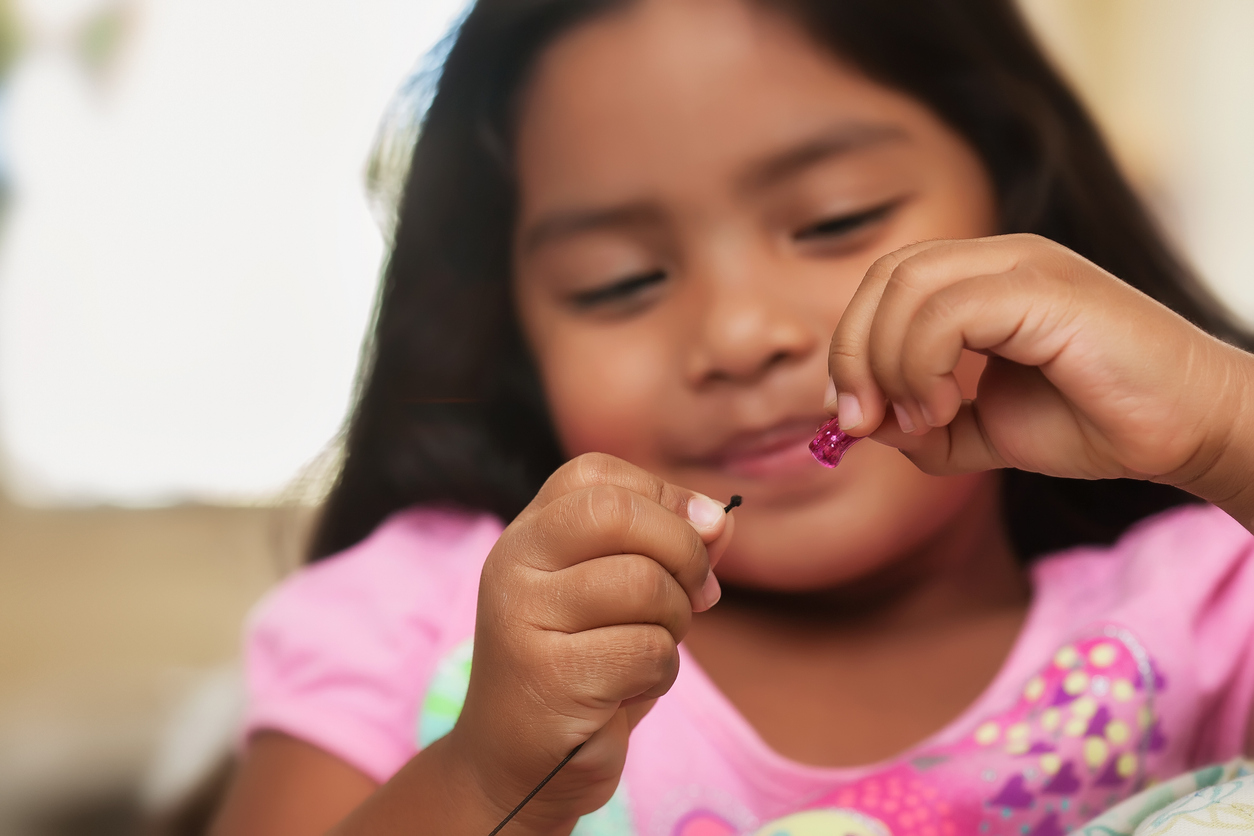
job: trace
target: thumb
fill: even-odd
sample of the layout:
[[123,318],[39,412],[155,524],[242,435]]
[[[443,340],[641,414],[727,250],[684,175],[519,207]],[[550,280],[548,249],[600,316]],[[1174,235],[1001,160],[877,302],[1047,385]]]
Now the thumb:
[[[703,494],[688,491],[688,495],[681,508],[676,511],[689,522],[701,537],[702,541],[708,546],[721,538],[727,528],[728,519],[727,506]],[[675,488],[676,491],[685,492],[684,488]]]
[[733,538],[736,523],[735,518],[735,513],[729,511],[725,516],[725,521],[721,532],[715,540],[707,543],[707,552],[711,568],[715,567],[727,550]]
[[702,494],[693,493],[686,504],[686,515],[689,522],[697,530],[706,546],[709,563],[709,571],[703,583],[699,599],[694,599],[695,611],[702,611],[713,606],[721,596],[721,589],[713,570],[729,544],[735,526],[729,513],[737,502],[724,506]]

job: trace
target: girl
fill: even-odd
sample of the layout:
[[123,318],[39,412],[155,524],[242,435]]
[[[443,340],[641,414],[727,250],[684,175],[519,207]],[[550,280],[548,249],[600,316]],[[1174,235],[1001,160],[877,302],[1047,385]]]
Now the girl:
[[[1254,564],[1251,552],[1254,358],[1208,334],[1241,339],[1160,241],[1078,105],[1043,59],[1008,0],[481,0],[461,25],[415,148],[342,473],[323,514],[310,565],[261,604],[250,629],[247,755],[217,828],[221,834],[486,834],[577,745],[582,748],[506,829],[521,834],[1062,834],[1156,779],[1249,750],[1254,687]],[[806,451],[826,406],[861,443],[835,471],[818,467]],[[729,495],[743,494],[744,508],[724,515]]]

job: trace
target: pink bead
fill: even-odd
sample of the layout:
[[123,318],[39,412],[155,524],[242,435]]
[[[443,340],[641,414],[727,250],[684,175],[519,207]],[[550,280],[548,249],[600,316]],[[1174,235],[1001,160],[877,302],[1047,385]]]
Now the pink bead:
[[839,427],[837,418],[834,417],[820,427],[815,437],[809,444],[809,449],[816,460],[825,467],[833,468],[838,465],[849,448],[861,439],[845,434]]

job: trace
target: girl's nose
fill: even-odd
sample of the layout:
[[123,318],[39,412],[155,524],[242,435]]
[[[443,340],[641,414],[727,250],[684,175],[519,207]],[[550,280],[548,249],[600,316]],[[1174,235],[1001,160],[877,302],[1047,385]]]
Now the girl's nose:
[[781,292],[778,281],[765,272],[755,276],[721,281],[717,279],[701,282],[705,289],[701,313],[694,323],[688,372],[689,382],[697,387],[717,382],[754,383],[776,369],[797,364],[810,358],[822,341],[810,318],[806,316],[803,301]]

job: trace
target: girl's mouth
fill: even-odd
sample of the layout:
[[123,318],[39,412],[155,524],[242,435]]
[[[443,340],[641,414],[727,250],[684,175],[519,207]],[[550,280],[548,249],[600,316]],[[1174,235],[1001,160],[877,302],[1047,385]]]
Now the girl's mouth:
[[807,470],[820,470],[809,450],[809,444],[819,426],[826,420],[826,416],[787,419],[763,430],[746,431],[736,434],[702,460],[704,464],[737,477],[766,480],[791,476]]

